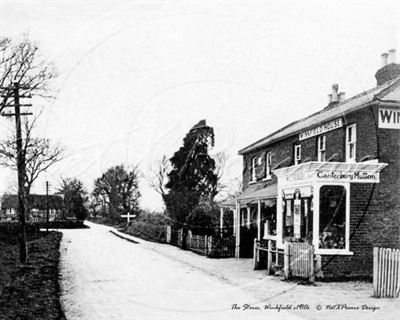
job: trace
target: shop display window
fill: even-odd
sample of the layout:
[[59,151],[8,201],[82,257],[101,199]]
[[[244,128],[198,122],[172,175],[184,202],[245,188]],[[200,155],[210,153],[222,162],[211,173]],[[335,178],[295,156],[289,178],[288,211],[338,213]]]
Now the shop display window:
[[319,249],[345,249],[346,243],[345,244],[346,221],[346,192],[345,187],[341,186],[327,185],[320,188],[319,231]]
[[309,192],[305,192],[302,196],[300,189],[297,189],[293,192],[285,192],[282,203],[283,221],[283,237],[288,240],[297,241],[303,241],[312,242],[313,207],[312,194]]

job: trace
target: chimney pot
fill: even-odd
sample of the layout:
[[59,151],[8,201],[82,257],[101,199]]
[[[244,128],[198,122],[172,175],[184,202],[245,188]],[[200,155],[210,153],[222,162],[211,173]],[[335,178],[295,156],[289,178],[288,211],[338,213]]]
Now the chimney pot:
[[388,58],[389,54],[385,52],[386,53],[382,53],[381,55],[381,59],[382,67],[386,66],[388,63]]
[[332,101],[332,94],[329,94],[327,95],[328,99],[328,106]]
[[345,92],[340,92],[339,95],[339,102],[341,102],[345,100]]
[[339,88],[338,84],[333,84],[332,87],[332,102],[338,102],[338,88]]
[[396,63],[396,51],[395,49],[391,49],[390,51],[389,49],[389,56],[388,61],[389,65],[391,63]]

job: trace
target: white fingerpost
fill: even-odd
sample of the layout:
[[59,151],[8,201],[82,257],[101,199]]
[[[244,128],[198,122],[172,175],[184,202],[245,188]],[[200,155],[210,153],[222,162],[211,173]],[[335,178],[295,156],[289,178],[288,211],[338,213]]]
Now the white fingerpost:
[[129,223],[131,218],[135,218],[136,216],[135,214],[131,214],[129,211],[127,214],[123,215],[121,215],[122,218],[126,218],[127,219],[127,223]]

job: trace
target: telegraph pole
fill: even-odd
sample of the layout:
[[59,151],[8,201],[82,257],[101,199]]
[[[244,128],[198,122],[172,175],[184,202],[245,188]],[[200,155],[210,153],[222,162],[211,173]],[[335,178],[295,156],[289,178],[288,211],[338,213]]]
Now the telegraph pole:
[[[26,198],[25,183],[25,174],[26,170],[25,165],[25,155],[22,146],[21,119],[21,115],[30,115],[33,113],[21,113],[20,108],[22,106],[32,106],[29,104],[20,105],[20,98],[30,98],[30,96],[21,96],[19,91],[21,87],[18,82],[14,82],[13,85],[2,89],[6,89],[7,93],[5,96],[2,104],[0,110],[1,113],[5,107],[14,107],[15,113],[2,113],[1,115],[10,117],[15,115],[16,135],[17,162],[18,180],[18,205],[17,205],[19,216],[19,236],[18,236],[20,251],[20,262],[24,265],[27,261],[26,227],[25,218],[26,211],[25,202]],[[14,104],[7,104],[7,100],[11,95],[13,96]],[[26,87],[21,89],[27,89]]]
[[49,183],[50,182],[46,181],[46,233],[48,233],[49,227],[49,199],[48,201],[49,195]]

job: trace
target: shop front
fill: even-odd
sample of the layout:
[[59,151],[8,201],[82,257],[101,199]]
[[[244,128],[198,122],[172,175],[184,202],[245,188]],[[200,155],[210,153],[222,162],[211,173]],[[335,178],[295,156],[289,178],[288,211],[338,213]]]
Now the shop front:
[[351,205],[353,197],[350,191],[351,184],[356,183],[368,184],[373,183],[379,183],[380,172],[387,164],[375,162],[352,163],[336,162],[310,162],[274,170],[273,174],[277,175],[277,228],[276,239],[278,248],[283,249],[285,241],[296,242],[304,242],[314,245],[316,255],[353,255],[350,244],[350,229]]

